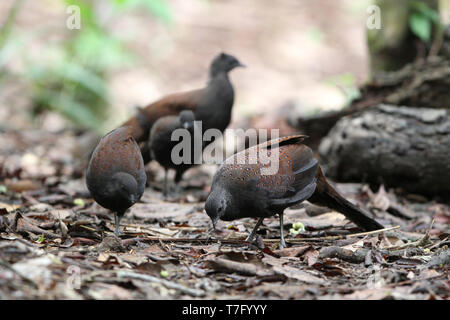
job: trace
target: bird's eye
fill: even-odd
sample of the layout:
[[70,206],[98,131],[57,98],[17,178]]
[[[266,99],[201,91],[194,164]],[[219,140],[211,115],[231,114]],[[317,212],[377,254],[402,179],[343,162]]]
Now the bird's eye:
[[223,207],[219,207],[217,210],[218,214],[219,213],[223,211]]

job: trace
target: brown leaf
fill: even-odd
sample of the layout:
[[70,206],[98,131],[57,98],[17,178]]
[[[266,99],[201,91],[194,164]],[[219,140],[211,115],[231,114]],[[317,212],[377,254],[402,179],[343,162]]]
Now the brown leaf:
[[259,267],[251,263],[245,263],[219,258],[212,258],[205,261],[205,265],[209,268],[213,269],[217,271],[228,272],[235,272],[239,274],[251,276],[257,275],[262,276],[269,275],[270,273]]
[[316,250],[311,248],[311,249],[307,251],[304,255],[304,256],[306,259],[308,266],[312,266],[313,265],[317,262],[319,255],[319,251]]
[[114,251],[112,252],[117,251],[124,252],[125,248],[123,247],[121,239],[115,236],[108,236],[103,239],[103,241],[98,245],[97,249],[99,252]]
[[324,284],[325,282],[324,280],[313,275],[307,272],[301,270],[297,268],[289,266],[273,266],[273,269],[276,273],[284,275],[289,278],[295,279],[298,280],[302,282],[313,284]]
[[275,250],[274,253],[275,253],[282,257],[299,257],[301,256],[311,248],[312,247],[308,245],[306,246],[299,246],[281,249],[279,250]]

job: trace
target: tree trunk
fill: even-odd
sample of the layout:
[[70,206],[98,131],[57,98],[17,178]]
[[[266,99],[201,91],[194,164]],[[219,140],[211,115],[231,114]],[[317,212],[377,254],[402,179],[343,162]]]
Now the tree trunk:
[[290,125],[297,128],[310,137],[311,145],[316,146],[335,124],[340,119],[345,116],[362,111],[382,103],[396,105],[427,108],[450,109],[450,60],[440,57],[434,57],[422,62],[408,65],[399,71],[380,74],[373,79],[374,80],[361,88],[361,97],[353,101],[350,106],[340,111],[334,111],[322,113],[306,118],[289,119]]

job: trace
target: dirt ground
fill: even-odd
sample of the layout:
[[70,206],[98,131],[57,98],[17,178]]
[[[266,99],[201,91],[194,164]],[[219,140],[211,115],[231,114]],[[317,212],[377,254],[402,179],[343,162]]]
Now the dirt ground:
[[[357,234],[359,230],[338,213],[306,204],[286,210],[284,226],[288,247],[279,251],[278,217],[266,219],[260,230],[256,244],[244,241],[256,221],[252,219],[241,219],[229,223],[219,222],[217,231],[209,233],[212,224],[203,209],[214,166],[191,169],[182,183],[183,193],[162,199],[162,169],[153,163],[148,167],[150,182],[141,200],[128,211],[121,223],[122,234],[120,239],[113,236],[113,215],[93,202],[84,184],[85,162],[79,162],[71,156],[78,143],[78,138],[71,130],[54,134],[42,131],[13,131],[0,134],[0,173],[5,179],[0,191],[0,299],[275,299],[449,299],[450,287],[449,267],[450,263],[449,237],[450,207],[415,195],[387,193],[383,188],[375,192],[361,184],[338,184],[338,189],[352,201],[370,209],[387,229],[383,232]],[[293,230],[293,223],[304,224],[305,230]]]

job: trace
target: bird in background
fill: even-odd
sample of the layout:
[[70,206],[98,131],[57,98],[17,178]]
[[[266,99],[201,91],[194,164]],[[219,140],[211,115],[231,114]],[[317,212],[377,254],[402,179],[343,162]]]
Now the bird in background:
[[[327,182],[317,161],[313,156],[312,150],[301,142],[307,136],[295,135],[272,140],[246,149],[227,158],[214,175],[211,190],[205,204],[205,210],[212,221],[214,229],[218,220],[230,221],[246,217],[260,218],[246,241],[252,241],[256,234],[258,228],[265,218],[278,214],[280,223],[280,248],[286,247],[283,230],[283,212],[287,208],[300,203],[304,200],[339,211],[361,228],[366,231],[382,229],[383,226],[371,218],[362,210],[345,199]],[[274,174],[262,174],[260,169],[267,168],[271,165],[271,161],[264,161],[260,159],[271,159],[273,152],[277,152],[278,156],[272,160],[278,161],[278,171]]]
[[[228,73],[232,70],[238,67],[245,67],[238,59],[231,55],[226,53],[221,53],[215,57],[210,65],[207,84],[205,88],[189,91],[170,94],[158,100],[139,110],[138,113],[123,124],[132,128],[132,135],[137,142],[141,142],[147,140],[151,129],[154,124],[159,118],[170,115],[177,115],[184,110],[190,110],[194,112],[196,120],[202,121],[202,132],[211,128],[215,128],[223,132],[229,124],[231,120],[231,116],[234,99],[234,90],[229,78]],[[151,160],[147,142],[143,147],[142,152],[145,164]]]
[[[177,185],[181,179],[184,172],[193,166],[195,161],[194,138],[195,118],[194,113],[190,110],[184,110],[177,116],[168,116],[158,119],[152,127],[148,143],[152,159],[156,160],[165,169],[164,184],[164,189],[163,194],[167,197],[168,189],[168,169],[175,169],[176,173],[174,181]],[[175,130],[187,130],[189,138],[188,144],[188,148],[190,152],[188,163],[175,163],[173,157],[172,151],[175,146],[182,142],[186,143],[186,141],[178,141],[172,140],[172,135]],[[181,154],[174,155],[183,158],[184,154],[180,153]]]
[[144,192],[146,181],[146,177],[143,159],[138,145],[132,135],[130,127],[119,127],[104,136],[94,150],[89,163],[86,176],[86,184],[94,200],[101,206],[114,212],[115,228],[115,235],[119,236],[119,224],[127,209],[139,201]]

